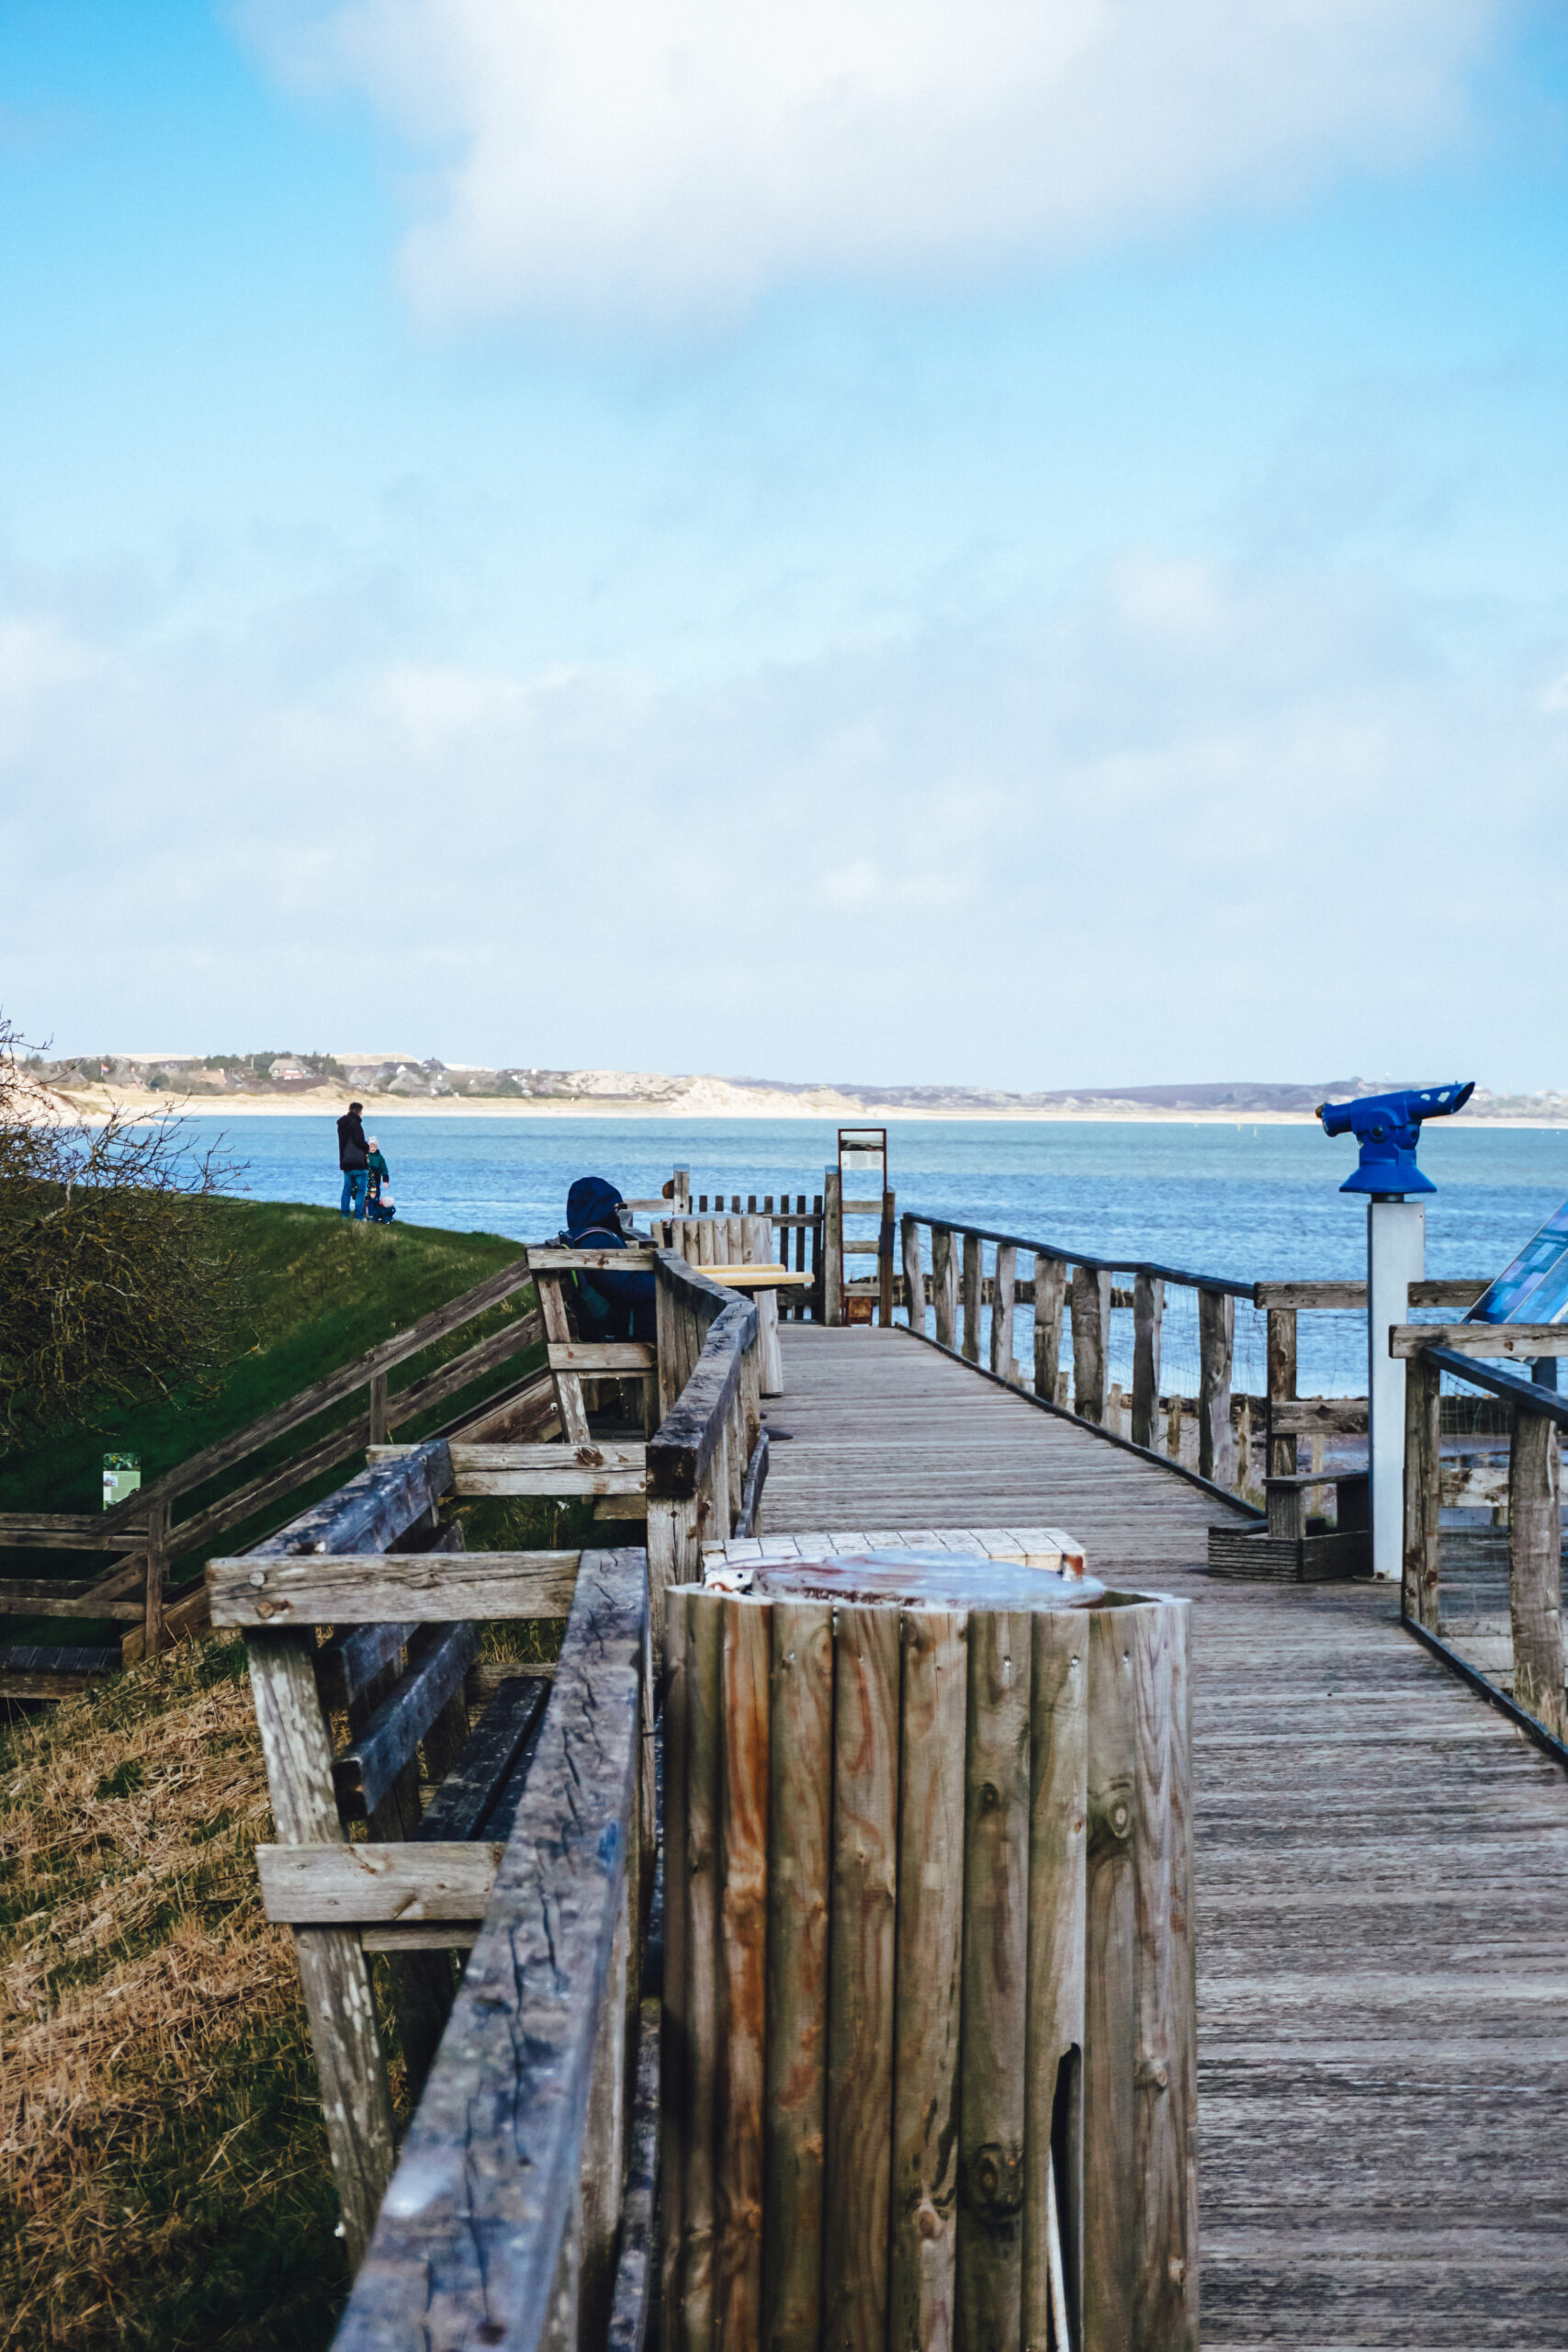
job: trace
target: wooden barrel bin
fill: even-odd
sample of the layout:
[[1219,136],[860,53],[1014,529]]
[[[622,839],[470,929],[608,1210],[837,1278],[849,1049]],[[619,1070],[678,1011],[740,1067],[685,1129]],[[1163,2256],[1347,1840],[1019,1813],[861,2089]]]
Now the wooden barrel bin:
[[939,1551],[867,1552],[757,1565],[748,1590],[675,1587],[666,1619],[663,2278],[665,2352],[1197,2352],[1196,2034],[1190,1889],[1188,1604],[1009,1562]]

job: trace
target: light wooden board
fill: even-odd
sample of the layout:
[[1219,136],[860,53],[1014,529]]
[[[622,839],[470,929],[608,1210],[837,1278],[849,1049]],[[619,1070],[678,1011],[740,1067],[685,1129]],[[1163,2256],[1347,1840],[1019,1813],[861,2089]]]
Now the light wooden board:
[[899,1331],[783,1328],[787,1396],[777,1405],[765,1520],[770,1539],[831,1529],[885,1541],[890,1532],[1055,1525],[1081,1540],[1092,1576],[1192,1597],[1202,2342],[1206,2352],[1557,2352],[1568,2340],[1568,2234],[1562,2231],[1551,2136],[1568,2094],[1568,1780],[1399,1629],[1393,1588],[1233,1586],[1206,1577],[1206,1531],[1225,1508],[1169,1474],[1015,1397]]

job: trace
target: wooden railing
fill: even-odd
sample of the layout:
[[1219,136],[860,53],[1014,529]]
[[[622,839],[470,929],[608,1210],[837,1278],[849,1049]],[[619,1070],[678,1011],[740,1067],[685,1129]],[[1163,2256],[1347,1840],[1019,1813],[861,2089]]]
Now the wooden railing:
[[[1253,1283],[1148,1261],[1109,1259],[960,1222],[905,1215],[901,1221],[903,1272],[901,1289],[913,1331],[927,1337],[928,1306],[934,1316],[936,1343],[975,1363],[980,1362],[983,1308],[990,1304],[989,1371],[1010,1385],[1030,1389],[1043,1404],[1104,1428],[1110,1392],[1111,1317],[1114,1306],[1129,1306],[1134,1317],[1130,1442],[1151,1451],[1160,1441],[1161,1341],[1167,1284],[1187,1285],[1197,1293],[1201,1368],[1198,1398],[1198,1474],[1205,1482],[1229,1487],[1235,1482],[1236,1464],[1231,1411],[1235,1299],[1253,1300]],[[1015,1314],[1020,1304],[1031,1308],[1029,1354],[1021,1364],[1014,1356]],[[1179,1459],[1180,1416],[1178,1411],[1165,1430],[1168,1453]],[[925,1271],[919,1239],[922,1227],[931,1231],[931,1270]],[[1029,1275],[1018,1273],[1021,1250],[1034,1261]],[[1071,1348],[1071,1381],[1062,1359],[1065,1338]],[[1131,1289],[1115,1287],[1115,1275],[1131,1276]],[[989,1271],[984,1261],[987,1246],[994,1254]]]
[[[524,1315],[400,1391],[389,1392],[388,1376],[397,1366],[507,1301],[532,1281],[528,1258],[525,1256],[235,1432],[188,1458],[115,1508],[99,1514],[13,1513],[0,1515],[0,1546],[113,1551],[126,1555],[106,1575],[90,1579],[0,1579],[0,1614],[122,1622],[135,1628],[121,1639],[123,1664],[208,1622],[205,1585],[166,1606],[170,1568],[177,1559],[210,1549],[222,1534],[282,1503],[328,1471],[480,1380],[545,1338],[539,1313]],[[367,1409],[210,1504],[177,1521],[172,1514],[179,1500],[363,1391]]]
[[693,1580],[700,1574],[702,1542],[757,1532],[761,1498],[768,1464],[768,1439],[761,1423],[758,1310],[753,1303],[711,1282],[671,1250],[656,1251],[660,1425],[648,1445],[648,1549],[656,1632],[662,1638],[662,1594],[671,1585]]
[[[213,1623],[244,1628],[278,1840],[258,1856],[268,1916],[294,1929],[350,2259],[359,2269],[338,2342],[356,2352],[419,2342],[640,2348],[653,2290],[660,2006],[642,1979],[654,1895],[655,1816],[652,1645],[669,1584],[698,1577],[702,1542],[756,1532],[765,1467],[756,1307],[667,1251],[624,1253],[635,1266],[651,1257],[657,1289],[659,1427],[644,1448],[569,1437],[556,1447],[451,1442],[378,1448],[359,1477],[249,1554],[209,1566]],[[533,1492],[544,1483],[564,1492],[646,1490],[648,1551],[466,1554],[434,1510],[443,1495]],[[498,1694],[470,1737],[452,1731],[482,1622],[568,1617],[564,1643],[531,1755]],[[371,1952],[387,1953],[417,2109],[396,2165],[391,2106],[368,1971]],[[515,1815],[504,1843],[487,1836],[485,1810],[510,1772]],[[447,2021],[439,1980],[448,1951],[472,1948]],[[589,1253],[536,1251],[540,1283],[560,1283]],[[421,1751],[441,1783],[423,1816],[408,1782]],[[598,1361],[556,1364],[557,1385],[604,1370]],[[349,1841],[344,1819],[363,1814],[374,1842]]]
[[[1568,1763],[1568,1705],[1562,1614],[1562,1535],[1560,1497],[1560,1434],[1568,1425],[1568,1402],[1554,1388],[1502,1368],[1497,1360],[1537,1363],[1568,1354],[1568,1331],[1561,1326],[1419,1325],[1395,1326],[1390,1336],[1391,1353],[1405,1362],[1404,1506],[1402,1611],[1406,1623],[1428,1645],[1552,1747],[1559,1761]],[[1445,1374],[1506,1404],[1508,1452],[1506,1502],[1512,1698],[1440,1637],[1439,1591],[1440,1510],[1448,1498],[1441,1459],[1442,1380]]]

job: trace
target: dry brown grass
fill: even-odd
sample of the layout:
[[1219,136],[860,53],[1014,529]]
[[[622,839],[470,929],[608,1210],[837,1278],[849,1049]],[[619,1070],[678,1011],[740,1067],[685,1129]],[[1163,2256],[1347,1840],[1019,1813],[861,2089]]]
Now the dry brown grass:
[[344,2282],[316,2090],[290,1939],[262,1918],[253,1848],[270,1832],[265,1781],[241,1643],[215,1638],[136,1668],[103,1691],[4,1735],[0,1759],[0,2344],[10,2346],[310,2346],[327,2341]]

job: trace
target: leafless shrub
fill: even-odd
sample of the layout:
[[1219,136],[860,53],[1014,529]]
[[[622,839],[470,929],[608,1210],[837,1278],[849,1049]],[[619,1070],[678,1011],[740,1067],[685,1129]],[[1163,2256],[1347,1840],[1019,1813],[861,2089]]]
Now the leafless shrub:
[[216,1372],[230,1344],[239,1295],[232,1256],[223,1246],[208,1204],[236,1173],[221,1156],[188,1149],[176,1116],[134,1125],[116,1114],[99,1126],[58,1123],[18,1057],[23,1041],[0,1013],[0,1452],[37,1432],[67,1423],[93,1425],[116,1408],[186,1388]]

